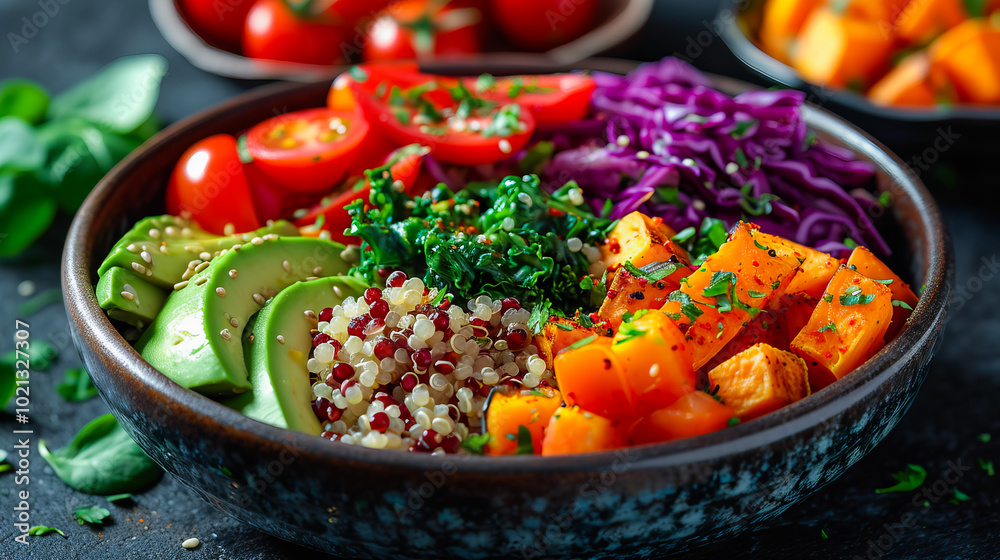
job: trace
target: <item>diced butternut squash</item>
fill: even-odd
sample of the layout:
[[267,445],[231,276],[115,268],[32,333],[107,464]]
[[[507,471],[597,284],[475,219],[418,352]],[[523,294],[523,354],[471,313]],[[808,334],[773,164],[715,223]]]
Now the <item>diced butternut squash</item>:
[[774,295],[782,293],[793,278],[800,262],[792,256],[775,252],[773,256],[755,241],[755,226],[740,222],[716,254],[709,256],[700,268],[689,276],[680,289],[672,295],[661,310],[679,326],[693,346],[693,368],[700,368],[736,336],[752,318],[751,314],[765,307]]
[[592,452],[614,449],[625,446],[625,439],[622,424],[574,406],[559,408],[550,420],[544,436],[541,455],[546,456]]
[[815,9],[823,4],[823,0],[769,0],[764,4],[759,37],[761,42],[767,51],[780,60],[787,62],[789,58],[790,48],[795,38],[798,34],[807,18]]
[[906,5],[895,22],[896,34],[899,38],[907,43],[915,45],[925,44],[943,32],[963,22],[967,17],[962,0],[913,0]]
[[571,345],[583,339],[596,334],[598,338],[594,342],[610,344],[611,338],[606,326],[596,326],[589,328],[583,326],[571,319],[556,316],[552,316],[544,325],[542,332],[536,334],[533,339],[535,345],[539,350],[540,354],[546,361],[547,367],[552,368],[554,357],[560,352]]
[[638,414],[642,415],[670,405],[683,395],[695,390],[696,379],[692,363],[692,352],[685,336],[673,322],[659,311],[652,311],[623,325],[616,337],[611,348],[624,368],[625,377],[635,395],[635,402]]
[[585,410],[613,419],[637,418],[634,392],[626,377],[624,368],[610,345],[591,343],[578,348],[568,350],[558,354],[554,360],[554,369],[558,385],[567,404],[578,405]]
[[543,387],[538,389],[515,391],[511,394],[496,393],[491,397],[486,416],[486,431],[492,436],[487,448],[488,455],[507,455],[515,453],[520,426],[527,428],[531,434],[534,452],[541,454],[544,432],[554,412],[559,409],[563,401],[558,391],[550,387]]
[[[628,261],[637,268],[656,262],[680,262],[688,265],[690,261],[685,250],[670,239],[676,234],[661,218],[651,218],[640,212],[633,212],[621,218],[609,235],[607,241],[601,248],[601,258],[608,265],[609,279]],[[689,271],[679,269],[672,278],[678,283]]]
[[926,52],[918,51],[901,60],[897,65],[872,86],[868,93],[871,100],[882,105],[924,106],[935,104],[936,100],[935,90],[930,77],[930,63]]
[[[633,313],[645,309],[658,309],[663,306],[668,295],[680,287],[677,272],[684,274],[680,278],[688,276],[691,272],[687,264],[663,262],[650,264],[642,269],[643,275],[636,275],[623,268],[618,270],[608,288],[607,295],[598,312],[600,319],[609,322],[612,327],[617,330],[625,313]],[[660,277],[667,272],[671,273]]]
[[912,312],[912,308],[917,305],[918,297],[906,283],[868,249],[860,245],[854,249],[846,265],[868,278],[886,283],[892,294],[892,299],[906,304],[910,308],[900,305],[893,305],[892,321],[888,328],[884,338],[886,342],[893,339],[901,331]]
[[878,23],[863,19],[841,16],[828,7],[812,12],[803,29],[793,55],[793,65],[806,80],[821,85],[839,87],[849,86],[864,88],[876,80],[886,66],[893,49],[893,39]]
[[828,254],[778,236],[757,232],[755,237],[759,243],[778,252],[791,256],[801,262],[794,277],[785,289],[785,293],[795,294],[802,293],[816,299],[822,295],[829,281],[838,269],[840,262]]
[[853,371],[883,346],[883,339],[892,318],[892,293],[888,287],[844,266],[838,270],[828,286],[827,291],[817,305],[808,322],[791,343],[792,350],[805,360],[810,374],[810,383],[814,389],[821,388]]
[[727,427],[735,414],[731,408],[703,391],[696,391],[683,396],[670,406],[652,413],[641,420],[632,430],[629,439],[635,445],[661,442],[692,437],[717,431]]
[[978,104],[1000,104],[1000,31],[990,23],[976,19],[970,19],[951,29],[936,40],[930,48],[932,80],[952,87],[959,101]]
[[909,0],[849,0],[843,12],[845,16],[870,21],[885,27],[887,33],[891,33],[893,25],[909,3]]
[[708,374],[710,387],[718,387],[718,395],[734,412],[741,420],[748,420],[776,410],[803,398],[810,393],[806,363],[797,355],[777,349],[765,344],[757,344],[738,354],[712,370]]

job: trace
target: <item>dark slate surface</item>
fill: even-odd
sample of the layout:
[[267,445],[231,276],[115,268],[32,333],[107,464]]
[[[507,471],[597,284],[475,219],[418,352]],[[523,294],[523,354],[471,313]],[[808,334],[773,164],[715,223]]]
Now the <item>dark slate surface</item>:
[[[926,384],[911,411],[882,444],[836,482],[753,535],[707,548],[697,557],[733,559],[870,558],[996,558],[1000,549],[1000,477],[989,477],[977,464],[978,458],[1000,462],[1000,419],[996,402],[1000,391],[1000,315],[1000,292],[995,281],[1000,274],[1000,210],[981,199],[997,181],[982,164],[953,161],[962,150],[961,138],[942,162],[923,174],[939,196],[956,246],[958,291],[952,322]],[[57,303],[27,317],[17,309],[27,299],[17,293],[20,282],[33,281],[37,293],[58,286],[62,231],[55,231],[17,262],[0,262],[0,350],[10,349],[15,317],[29,321],[32,340],[44,340],[62,348],[61,360],[48,372],[33,374],[31,412],[30,523],[60,527],[69,539],[54,535],[32,538],[28,548],[13,541],[14,475],[0,474],[0,505],[5,522],[0,527],[0,558],[83,558],[134,559],[208,558],[237,560],[312,557],[310,552],[246,528],[220,514],[170,476],[125,505],[102,504],[103,500],[65,488],[37,454],[37,440],[44,439],[57,448],[65,444],[83,423],[107,410],[99,398],[80,404],[66,404],[53,389],[65,369],[80,365],[68,338],[64,309]],[[212,76],[190,66],[160,38],[141,0],[69,1],[15,54],[7,41],[0,45],[0,77],[21,76],[36,79],[57,92],[121,55],[154,52],[167,56],[170,66],[157,112],[169,122],[238,93],[254,85]],[[693,55],[701,68],[738,76],[742,73],[715,35],[700,33],[712,27],[712,5],[660,0],[651,23],[633,48],[632,57],[649,60],[673,53]],[[875,494],[873,489],[893,484],[889,476],[909,462],[926,467],[931,494],[926,507],[911,494]],[[19,33],[22,17],[31,18],[39,8],[35,1],[7,0],[0,4],[0,31]],[[109,507],[112,521],[101,529],[78,526],[71,515],[76,508],[98,504]],[[9,411],[0,416],[0,446],[11,452],[17,425]],[[950,470],[961,474],[955,486],[972,499],[957,506],[947,502],[953,487],[943,481],[955,479]],[[181,541],[196,536],[203,542],[195,551],[181,549]],[[995,432],[993,443],[980,442],[978,434]],[[955,184],[956,171],[963,177],[960,190]],[[933,490],[949,493],[939,499]]]

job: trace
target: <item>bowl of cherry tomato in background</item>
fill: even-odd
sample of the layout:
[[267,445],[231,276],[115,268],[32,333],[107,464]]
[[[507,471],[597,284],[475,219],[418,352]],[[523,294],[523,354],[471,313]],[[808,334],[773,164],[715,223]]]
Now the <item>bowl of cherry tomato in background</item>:
[[167,41],[192,64],[211,73],[234,78],[309,81],[343,72],[345,65],[364,61],[414,59],[457,59],[500,53],[543,52],[553,64],[567,65],[595,55],[612,51],[637,33],[651,14],[654,0],[148,0],[153,20]]
[[[969,14],[968,3],[957,0],[846,0],[839,12],[836,2],[821,0],[724,0],[717,18],[720,34],[731,51],[766,83],[805,91],[810,101],[842,115],[894,149],[918,174],[942,158],[958,164],[957,157],[979,157],[988,149],[1000,123],[1000,18]],[[962,52],[948,54],[957,38],[963,39]],[[971,91],[963,74],[982,82]],[[973,57],[974,45],[963,43],[967,39],[985,46]],[[984,2],[979,8],[984,15],[997,2]],[[995,78],[995,88],[982,85]]]

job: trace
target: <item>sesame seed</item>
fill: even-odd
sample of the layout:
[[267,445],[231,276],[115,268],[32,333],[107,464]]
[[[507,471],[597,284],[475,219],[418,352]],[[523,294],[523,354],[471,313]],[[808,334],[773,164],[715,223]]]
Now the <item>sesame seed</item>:
[[618,146],[625,147],[629,145],[630,141],[628,137],[624,135],[619,135],[616,139],[616,143]]
[[650,155],[648,151],[643,150],[636,153],[636,157],[639,159],[645,159],[649,157]]
[[318,276],[322,274],[322,266],[317,266],[312,271],[315,276]]
[[319,239],[326,240],[330,240],[332,239],[332,235],[330,231],[324,230],[319,233]]
[[279,239],[279,235],[272,233],[270,233],[265,235],[264,234],[263,239],[266,240],[271,241],[275,241]]
[[126,247],[126,250],[133,253],[137,252],[138,249],[134,243],[130,244]]
[[229,320],[230,325],[234,328],[238,328],[239,324],[238,319],[234,318],[236,317],[231,317]]
[[253,296],[252,296],[255,302],[262,306],[266,303],[266,301],[262,295],[258,293],[254,293]]
[[189,282],[187,281],[182,281],[175,284],[174,284],[173,288],[174,290],[178,290],[182,289],[187,286]]
[[182,275],[181,281],[185,281],[189,279],[194,275],[194,271],[191,269],[187,269]]
[[316,276],[309,276],[304,279],[304,281],[310,281],[318,279],[318,277]]
[[583,242],[578,238],[574,237],[567,240],[567,248],[572,252],[579,252],[583,247]]
[[500,151],[506,154],[512,153],[512,147],[509,141],[505,139],[501,139],[498,144]]
[[206,262],[202,262],[195,267],[194,272],[194,273],[198,273],[202,271],[207,268],[210,264],[211,263]]
[[134,301],[135,297],[133,294],[127,291],[123,291],[119,293],[123,298],[129,301]]
[[167,246],[165,242],[161,242],[161,245],[159,249],[160,253],[164,255],[170,256],[172,254],[171,253],[168,246]]
[[253,245],[258,246],[262,244],[264,240],[260,237],[253,237],[250,241]]
[[339,285],[334,285],[333,288],[334,293],[339,297],[343,297],[343,293],[342,290]]
[[140,274],[145,274],[146,270],[146,268],[142,265],[138,263],[132,261],[131,266],[133,270]]
[[154,239],[158,239],[160,236],[160,231],[154,228],[149,230],[149,236]]
[[30,280],[26,280],[19,283],[17,287],[17,293],[23,297],[28,297],[34,294],[36,288],[34,283]]
[[242,247],[242,245],[241,244],[237,244],[231,247],[232,252],[233,251],[239,251]]
[[228,273],[228,274],[232,279],[236,279],[238,276],[238,271],[235,269],[230,269]]
[[582,193],[579,189],[575,189],[568,190],[568,197],[570,202],[574,205],[578,206],[584,204],[584,199]]
[[705,210],[706,207],[704,201],[700,200],[701,199],[696,199],[691,202],[693,208],[694,207],[697,210],[701,211]]
[[533,203],[531,196],[523,192],[518,194],[518,200],[523,204],[530,208]]
[[403,192],[405,189],[405,185],[402,181],[398,180],[394,180],[392,184],[392,188],[397,192]]
[[207,252],[202,252],[199,254],[199,258],[204,261],[208,261],[212,259],[212,257],[211,253]]
[[231,236],[235,234],[235,228],[234,224],[230,223],[226,223],[224,227],[224,234],[227,236]]
[[694,159],[690,158],[685,158],[682,160],[682,164],[689,167],[695,167],[696,163]]
[[287,273],[291,273],[292,269],[290,264],[288,260],[284,260],[282,263],[282,267]]
[[304,310],[304,316],[307,318],[315,320],[318,318],[316,313],[314,311],[310,310],[306,310],[305,312]]
[[220,335],[223,339],[227,341],[231,339],[231,334],[229,330],[227,329],[223,329],[220,333]]
[[178,231],[176,227],[172,226],[167,226],[164,230],[168,237],[176,237],[178,233]]
[[192,549],[197,547],[200,543],[199,538],[189,538],[182,542],[182,547],[186,549]]
[[660,368],[659,364],[655,363],[650,367],[649,373],[650,377],[656,377],[658,376],[660,372]]
[[201,286],[205,284],[208,280],[208,278],[206,277],[201,277],[194,281],[196,286]]
[[152,259],[151,254],[147,251],[141,251],[140,256],[146,263],[150,264],[152,263]]
[[282,334],[281,336],[280,334],[276,336],[276,340],[281,344],[285,344],[285,339]]
[[725,171],[726,173],[731,175],[735,173],[739,170],[739,166],[737,163],[733,162],[728,162],[725,167]]

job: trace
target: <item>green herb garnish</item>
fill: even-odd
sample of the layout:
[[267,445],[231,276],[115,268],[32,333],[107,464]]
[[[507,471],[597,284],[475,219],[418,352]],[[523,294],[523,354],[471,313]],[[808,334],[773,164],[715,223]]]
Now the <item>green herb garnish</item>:
[[981,458],[978,458],[978,463],[981,469],[985,471],[989,477],[994,475],[994,467],[992,461],[987,461]]
[[912,464],[908,464],[905,469],[896,473],[892,474],[892,478],[896,480],[897,484],[887,488],[876,489],[875,493],[904,492],[911,491],[921,486],[926,478],[926,470],[921,466]]
[[642,329],[635,326],[630,322],[623,322],[619,329],[619,334],[622,338],[615,340],[614,345],[623,344],[649,333],[647,329]]
[[580,348],[589,344],[596,340],[597,336],[598,335],[594,334],[577,341],[567,347],[566,346],[566,350],[574,350]]
[[517,445],[514,455],[534,455],[534,449],[531,432],[528,428],[522,425],[518,426]]
[[892,306],[904,308],[903,309],[911,310],[913,309],[910,305],[903,301],[899,300],[892,300]]
[[492,439],[489,433],[470,435],[461,442],[461,447],[475,455],[480,455],[484,454],[484,448]]
[[108,517],[110,513],[107,509],[97,506],[90,506],[75,510],[74,516],[81,526],[85,523],[96,524],[103,524],[104,519]]
[[64,537],[64,538],[68,538],[60,529],[52,527],[44,526],[34,526],[28,529],[28,535],[37,536],[44,535],[50,533],[55,532]]
[[817,332],[823,333],[821,332],[831,331],[835,333],[837,332],[837,330],[836,325],[832,322],[829,323],[821,327]]
[[84,369],[80,368],[76,368],[67,370],[61,383],[56,386],[56,390],[64,400],[71,402],[77,402],[87,400],[98,395],[98,391],[91,381],[90,377]]

